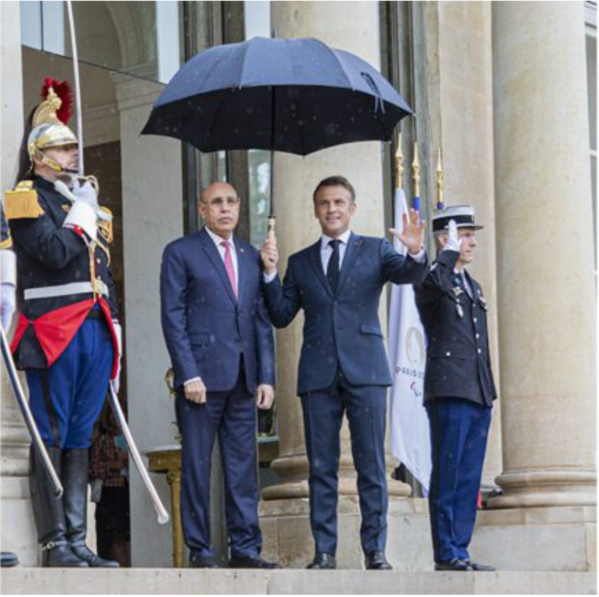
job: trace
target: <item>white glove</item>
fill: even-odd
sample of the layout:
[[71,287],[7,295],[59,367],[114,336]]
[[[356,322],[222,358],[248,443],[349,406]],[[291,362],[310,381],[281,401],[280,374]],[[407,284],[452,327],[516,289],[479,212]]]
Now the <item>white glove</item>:
[[1,320],[2,326],[5,332],[8,333],[16,307],[16,287],[10,283],[3,283],[1,286]]
[[462,240],[459,236],[457,226],[455,220],[450,220],[448,227],[448,238],[443,250],[450,250],[460,252],[461,248]]
[[122,327],[118,321],[113,320],[113,324],[116,334],[117,338],[118,350],[118,361],[117,372],[115,378],[110,381],[111,386],[115,394],[118,395],[120,388],[121,365],[122,359]]
[[72,182],[73,186],[71,191],[76,201],[80,201],[89,204],[96,212],[99,208],[97,194],[96,190],[89,179],[82,184],[80,178],[73,178]]

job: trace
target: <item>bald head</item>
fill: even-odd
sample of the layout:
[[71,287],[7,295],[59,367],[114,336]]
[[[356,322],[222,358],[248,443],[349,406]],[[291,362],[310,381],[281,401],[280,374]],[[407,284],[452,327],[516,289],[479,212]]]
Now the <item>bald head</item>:
[[204,221],[206,227],[216,234],[226,239],[230,238],[239,220],[239,205],[240,201],[233,186],[224,182],[214,182],[201,192],[200,213]]
[[203,203],[209,202],[211,198],[216,197],[237,197],[236,191],[232,185],[228,183],[224,182],[217,181],[212,183],[203,190],[202,190],[200,198]]

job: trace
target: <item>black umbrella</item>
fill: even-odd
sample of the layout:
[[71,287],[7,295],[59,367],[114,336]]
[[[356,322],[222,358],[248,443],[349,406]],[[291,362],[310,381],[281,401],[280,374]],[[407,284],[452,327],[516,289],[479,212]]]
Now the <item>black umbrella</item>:
[[246,42],[213,47],[200,53],[191,59],[178,71],[158,98],[142,134],[157,134],[184,140],[204,152],[239,149],[266,149],[304,155],[329,147],[351,142],[374,140],[390,140],[397,123],[412,111],[403,98],[375,68],[351,53],[330,48],[317,39],[282,39],[254,38]]

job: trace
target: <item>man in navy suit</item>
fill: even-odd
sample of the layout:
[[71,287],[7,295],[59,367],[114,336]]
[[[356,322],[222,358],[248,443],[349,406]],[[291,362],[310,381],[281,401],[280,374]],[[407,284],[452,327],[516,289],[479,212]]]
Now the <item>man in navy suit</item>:
[[256,408],[269,409],[273,404],[275,379],[273,333],[263,301],[260,255],[255,248],[233,236],[239,217],[239,199],[232,185],[219,182],[211,184],[202,194],[199,210],[206,225],[199,232],[170,243],[164,250],[161,275],[162,328],[175,373],[177,419],[182,433],[182,484],[181,507],[184,536],[190,551],[190,567],[218,568],[211,545],[209,507],[211,458],[215,436],[219,438],[225,483],[227,528],[230,550],[229,567],[273,568],[277,566],[260,558],[262,539],[258,518],[258,503],[256,437]]
[[423,249],[424,227],[413,209],[409,218],[404,217],[404,233],[392,231],[409,250],[408,258],[398,254],[385,239],[360,236],[350,231],[350,222],[356,210],[355,192],[349,181],[339,175],[320,181],[313,195],[315,216],[321,225],[322,236],[315,244],[291,256],[283,285],[276,274],[278,256],[275,239],[270,239],[263,245],[262,258],[265,268],[265,298],[271,320],[276,327],[286,327],[303,307],[305,316],[304,335],[299,366],[298,393],[302,401],[306,445],[310,468],[309,482],[311,527],[315,542],[315,556],[308,569],[336,568],[338,477],[340,446],[339,436],[344,411],[349,419],[354,463],[358,474],[358,487],[362,517],[361,542],[367,569],[387,570],[392,568],[385,558],[387,497],[384,445],[386,417],[386,389],[392,382],[378,315],[380,294],[387,280],[398,284],[419,282],[426,273],[426,256]]

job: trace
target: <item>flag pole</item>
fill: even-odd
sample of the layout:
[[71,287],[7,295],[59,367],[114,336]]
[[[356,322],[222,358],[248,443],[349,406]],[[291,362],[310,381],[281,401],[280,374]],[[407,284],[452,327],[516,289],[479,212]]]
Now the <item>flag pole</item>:
[[420,164],[418,155],[418,151],[417,140],[414,143],[414,157],[412,165],[413,173],[414,194],[413,199],[413,208],[418,211],[419,215],[421,213],[420,196]]
[[437,198],[436,209],[441,211],[444,207],[443,190],[443,174],[442,163],[441,150],[440,147],[438,152],[437,177]]
[[396,190],[401,190],[403,182],[402,183],[403,175],[403,164],[402,141],[402,136],[401,131],[398,136],[397,149],[395,156],[396,169],[396,173],[395,186]]

